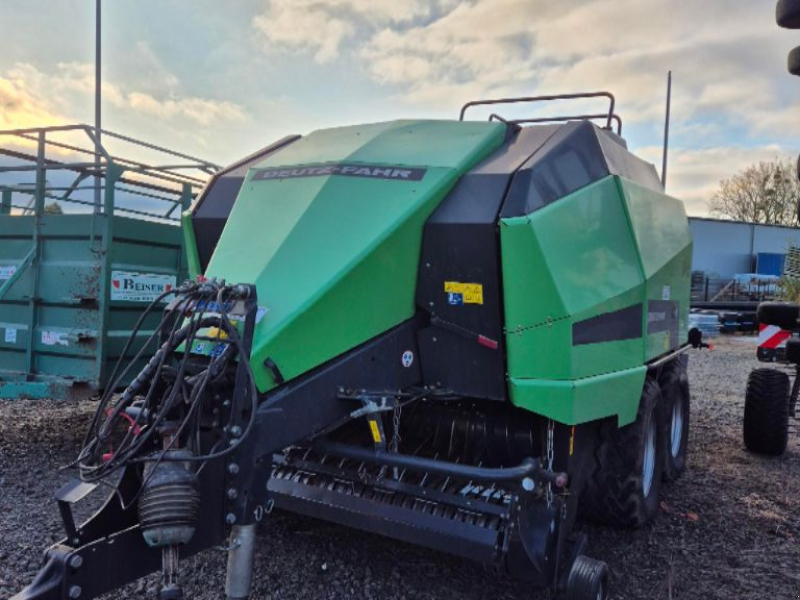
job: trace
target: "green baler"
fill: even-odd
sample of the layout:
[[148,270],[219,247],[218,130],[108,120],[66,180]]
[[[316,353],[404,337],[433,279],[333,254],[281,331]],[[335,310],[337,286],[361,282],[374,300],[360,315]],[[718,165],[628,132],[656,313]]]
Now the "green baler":
[[[686,359],[691,241],[682,202],[666,196],[653,167],[632,155],[612,125],[613,100],[603,128],[581,117],[527,125],[494,116],[488,121],[442,121],[400,121],[329,129],[284,139],[216,175],[183,220],[193,279],[180,288],[163,316],[158,353],[119,398],[104,397],[79,459],[80,479],[59,494],[64,508],[87,486],[114,476],[119,491],[93,520],[76,530],[49,550],[44,574],[16,598],[67,598],[77,584],[84,599],[157,569],[160,556],[165,579],[161,598],[181,598],[177,559],[230,539],[226,596],[245,599],[250,592],[255,524],[275,506],[471,558],[575,600],[607,597],[606,565],[583,555],[585,539],[574,525],[579,514],[623,526],[641,526],[656,514],[661,481],[677,478],[685,466],[689,411]],[[125,571],[89,585],[71,565],[78,556],[95,567],[124,554],[137,557]]]

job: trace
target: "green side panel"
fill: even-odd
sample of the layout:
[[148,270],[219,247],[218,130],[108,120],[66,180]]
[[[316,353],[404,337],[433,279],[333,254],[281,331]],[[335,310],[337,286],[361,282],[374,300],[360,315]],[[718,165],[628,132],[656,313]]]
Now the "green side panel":
[[501,238],[509,375],[513,378],[574,379],[642,365],[645,357],[642,339],[573,346],[572,327],[575,322],[638,304],[644,300],[645,286],[637,252],[615,177],[608,177],[527,216],[501,220]]
[[[581,319],[566,318],[552,323],[511,332],[506,336],[510,369],[524,377],[566,380],[577,379],[603,373],[608,373],[642,364],[643,343],[641,338],[575,346],[572,342],[572,327],[574,322]],[[621,299],[616,299],[607,305],[622,304]],[[636,291],[625,296],[640,294],[640,287]],[[623,306],[629,306],[636,302],[628,302]]]
[[[509,329],[533,326],[569,316],[579,315],[583,318],[611,310],[616,307],[605,308],[604,302],[620,297],[642,285],[643,281],[635,244],[630,231],[615,177],[607,177],[537,211],[528,216],[501,220],[501,234],[506,320]],[[510,231],[518,227],[523,231]]]
[[199,275],[201,275],[201,265],[194,227],[192,219],[192,210],[187,210],[182,213],[181,218],[181,222],[184,239],[184,247],[186,256],[189,278],[193,280]]
[[505,128],[495,123],[432,121],[400,121],[316,131],[265,160],[259,167],[294,166],[339,162],[420,167],[428,170],[420,182],[337,176],[299,177],[257,181],[249,174],[243,185],[208,268],[206,275],[257,285],[259,304],[268,310],[256,329],[252,359],[257,385],[262,392],[276,385],[263,363],[267,357],[275,361],[285,379],[296,377],[412,317],[423,224],[460,176],[501,144]]
[[[683,203],[679,200],[653,191],[626,180],[618,179],[619,187],[625,202],[646,279],[646,299],[658,301],[668,300],[677,302],[679,315],[678,340],[672,340],[670,332],[658,332],[646,336],[645,360],[650,360],[685,342],[688,334],[688,315],[691,291],[690,274],[691,270],[692,242],[688,222]],[[645,319],[645,332],[648,323]]]
[[[646,371],[644,363],[685,341],[690,290],[691,240],[682,202],[612,175],[525,217],[503,220],[501,226],[510,395],[514,404],[571,425],[616,415],[621,426],[635,419]],[[572,336],[575,323],[633,306],[641,307],[642,337],[575,345]],[[680,340],[671,340],[669,331],[648,334],[648,301],[678,302]]]
[[512,401],[515,405],[530,410],[564,424],[575,425],[603,418],[609,416],[609,406],[613,408],[621,427],[635,420],[647,370],[645,365],[631,369],[569,381],[561,381],[511,378],[509,384]]

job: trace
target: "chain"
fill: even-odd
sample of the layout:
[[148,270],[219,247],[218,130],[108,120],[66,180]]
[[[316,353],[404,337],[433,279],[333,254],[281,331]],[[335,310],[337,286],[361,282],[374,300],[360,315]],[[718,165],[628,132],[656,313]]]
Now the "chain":
[[397,453],[401,439],[399,431],[402,408],[399,401],[393,409],[393,435],[392,439],[390,443],[390,451]]
[[[547,447],[546,451],[547,467],[548,472],[553,473],[554,449],[554,421],[549,418],[547,428]],[[552,507],[553,498],[552,483],[548,481],[546,491],[547,508]]]
[[[402,410],[402,405],[398,400],[393,411],[393,436],[389,446],[392,452],[397,453],[401,439],[400,432],[400,422]],[[397,467],[394,467],[393,471],[394,479],[399,480],[399,471]]]

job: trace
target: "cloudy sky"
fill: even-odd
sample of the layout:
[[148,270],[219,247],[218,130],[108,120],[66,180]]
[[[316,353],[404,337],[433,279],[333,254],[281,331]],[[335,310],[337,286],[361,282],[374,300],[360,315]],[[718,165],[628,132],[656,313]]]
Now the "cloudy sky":
[[[334,125],[409,117],[453,118],[463,102],[473,98],[607,90],[616,94],[630,148],[660,166],[666,73],[674,70],[673,122],[668,191],[686,201],[689,214],[706,214],[705,203],[720,179],[757,160],[788,157],[800,150],[800,80],[786,74],[786,53],[800,42],[800,34],[776,28],[772,0],[372,0],[106,0],[104,7],[104,127],[226,164],[284,135]],[[94,0],[0,0],[0,128],[93,120]],[[604,110],[602,102],[568,107],[572,110]],[[539,107],[535,116],[551,114]]]

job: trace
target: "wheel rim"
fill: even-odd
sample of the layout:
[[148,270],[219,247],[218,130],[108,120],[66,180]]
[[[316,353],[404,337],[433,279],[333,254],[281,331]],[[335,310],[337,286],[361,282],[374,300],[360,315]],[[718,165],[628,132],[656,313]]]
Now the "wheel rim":
[[680,452],[684,426],[683,403],[678,400],[676,400],[673,404],[671,424],[671,454],[673,458],[677,457]]
[[656,435],[655,422],[652,418],[648,425],[645,440],[643,467],[642,475],[643,477],[643,493],[646,498],[649,494],[652,486],[655,468],[656,446]]

